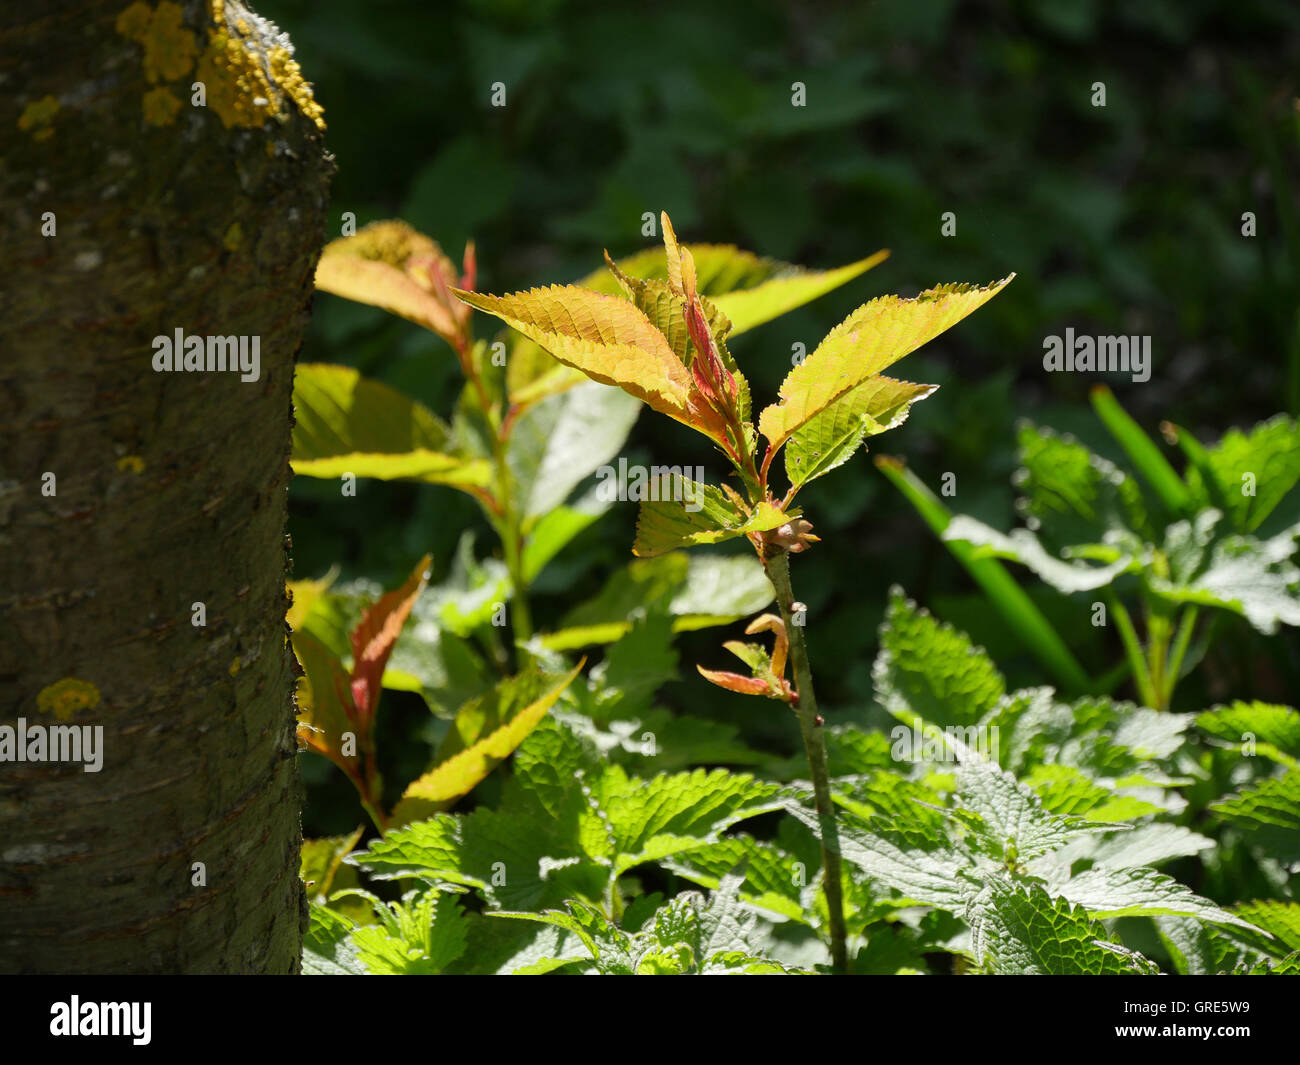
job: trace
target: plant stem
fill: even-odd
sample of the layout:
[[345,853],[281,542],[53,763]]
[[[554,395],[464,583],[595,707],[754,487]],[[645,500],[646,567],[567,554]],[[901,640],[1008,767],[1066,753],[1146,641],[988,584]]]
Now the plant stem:
[[1187,607],[1182,616],[1173,645],[1170,650],[1166,672],[1166,686],[1165,699],[1166,705],[1171,704],[1174,689],[1180,678],[1180,674],[1198,616],[1198,607],[1194,604]]
[[831,798],[823,726],[818,712],[808,657],[803,625],[795,623],[793,607],[794,601],[787,552],[782,550],[765,559],[765,568],[774,586],[788,638],[798,700],[794,708],[798,717],[810,770],[821,831],[824,888],[829,914],[829,926],[833,967],[839,973],[847,973],[847,937],[843,908],[841,858],[834,806]]
[[1117,596],[1112,593],[1108,595],[1111,612],[1115,617],[1121,638],[1132,669],[1139,696],[1148,706],[1155,707],[1158,700],[1153,686],[1149,668],[1141,647],[1129,613]]

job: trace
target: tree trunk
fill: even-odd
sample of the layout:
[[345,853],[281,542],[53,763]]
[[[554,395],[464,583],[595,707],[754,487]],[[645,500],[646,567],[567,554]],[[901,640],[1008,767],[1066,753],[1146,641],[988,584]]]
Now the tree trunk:
[[[322,148],[320,114],[279,31],[235,3],[42,0],[11,7],[0,35],[0,212],[4,253],[0,322],[0,970],[25,973],[289,973],[299,971],[305,904],[299,869],[301,791],[294,734],[294,665],[285,627],[286,512],[293,365],[309,309],[314,268],[323,239],[330,162]],[[185,337],[239,337],[261,356],[257,374],[219,369],[157,370],[157,358],[179,329]],[[84,741],[102,726],[100,755],[67,746],[60,762],[39,760],[32,729],[73,724]]]

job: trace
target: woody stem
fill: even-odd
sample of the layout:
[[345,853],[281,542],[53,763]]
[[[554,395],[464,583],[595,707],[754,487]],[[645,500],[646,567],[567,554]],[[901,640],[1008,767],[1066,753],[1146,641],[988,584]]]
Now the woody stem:
[[835,813],[830,791],[823,723],[818,713],[801,616],[796,624],[793,606],[795,602],[790,579],[788,552],[780,550],[763,560],[774,587],[789,641],[789,653],[793,667],[798,700],[794,707],[798,717],[814,788],[815,801],[821,832],[824,889],[829,913],[829,927],[833,967],[839,973],[847,973],[847,935],[843,908],[841,859]]

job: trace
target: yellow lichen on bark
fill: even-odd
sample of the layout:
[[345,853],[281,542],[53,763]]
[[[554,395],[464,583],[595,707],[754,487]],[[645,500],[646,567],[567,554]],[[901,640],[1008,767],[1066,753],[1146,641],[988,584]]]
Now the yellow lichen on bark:
[[37,695],[37,707],[40,712],[51,713],[60,720],[68,720],[80,710],[96,706],[100,701],[100,692],[94,684],[77,678],[67,677],[43,688]]
[[144,120],[151,125],[162,126],[171,124],[182,107],[182,103],[169,88],[159,86],[144,95],[143,103]]
[[146,3],[136,2],[123,11],[116,20],[115,27],[120,35],[136,41],[144,47],[144,68],[146,76],[150,82],[170,81],[183,77],[191,69],[198,51],[194,33],[183,25],[183,9],[171,0],[162,0],[152,12]]
[[27,104],[18,120],[18,128],[24,132],[31,129],[34,140],[41,141],[53,136],[54,130],[52,124],[53,119],[60,109],[60,103],[52,94]]
[[[163,0],[154,8],[139,0],[121,11],[114,25],[119,34],[144,46],[143,68],[147,79],[155,83],[183,78],[194,68],[194,79],[205,87],[206,103],[227,127],[255,128],[265,126],[268,116],[284,122],[289,118],[289,100],[320,129],[324,130],[323,112],[282,34],[238,5],[221,0],[209,0],[213,26],[200,50],[195,32],[183,25],[183,9],[171,0]],[[145,121],[160,126],[172,124],[182,104],[170,90],[160,87],[143,97]]]

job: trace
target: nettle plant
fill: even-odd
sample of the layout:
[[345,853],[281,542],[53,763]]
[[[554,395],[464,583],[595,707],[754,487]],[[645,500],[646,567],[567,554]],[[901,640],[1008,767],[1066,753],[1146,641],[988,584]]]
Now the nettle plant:
[[[1026,422],[1019,429],[1018,509],[1026,524],[1006,534],[966,515],[953,515],[921,480],[895,460],[879,457],[876,463],[914,505],[981,586],[991,604],[1059,683],[1078,691],[1109,691],[1129,675],[1144,706],[1169,710],[1178,683],[1206,655],[1219,616],[1238,615],[1260,634],[1273,635],[1283,626],[1300,626],[1300,569],[1295,562],[1300,534],[1300,497],[1292,493],[1300,475],[1300,425],[1283,414],[1245,431],[1234,429],[1213,445],[1203,445],[1186,429],[1164,422],[1163,437],[1181,449],[1187,461],[1181,476],[1108,390],[1101,386],[1092,392],[1093,407],[1132,465],[1129,470],[1093,453],[1078,440]],[[1097,681],[1090,680],[1063,639],[997,561],[1009,560],[1025,567],[1062,596],[1082,596],[1099,632],[1113,618],[1126,658]],[[1141,614],[1142,635],[1133,614]]]

